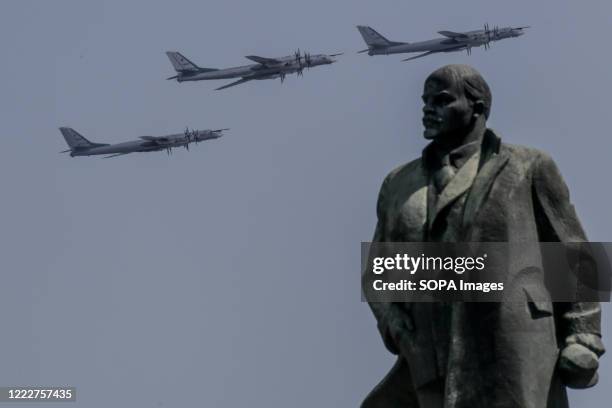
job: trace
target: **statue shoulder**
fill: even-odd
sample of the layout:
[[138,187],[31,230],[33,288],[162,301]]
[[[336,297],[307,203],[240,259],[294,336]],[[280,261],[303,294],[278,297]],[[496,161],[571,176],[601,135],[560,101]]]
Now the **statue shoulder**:
[[514,161],[520,163],[524,166],[532,167],[533,166],[543,162],[553,162],[553,159],[545,152],[536,148],[528,147],[526,146],[502,143],[500,149],[500,153],[507,155]]
[[420,157],[409,162],[396,167],[388,173],[383,182],[383,186],[391,184],[400,180],[404,180],[408,177],[411,177],[418,173],[419,175],[422,171],[422,161]]

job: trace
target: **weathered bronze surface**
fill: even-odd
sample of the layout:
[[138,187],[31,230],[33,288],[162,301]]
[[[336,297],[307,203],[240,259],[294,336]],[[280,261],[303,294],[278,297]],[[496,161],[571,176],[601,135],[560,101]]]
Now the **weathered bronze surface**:
[[[371,303],[385,347],[399,357],[390,372],[363,402],[362,408],[568,408],[566,386],[583,389],[597,383],[598,358],[604,351],[601,339],[599,302],[556,303],[550,302],[529,302],[529,294],[547,290],[543,282],[533,281],[524,287],[525,301],[508,303]],[[373,242],[578,242],[587,240],[570,200],[568,190],[555,163],[547,154],[535,149],[503,143],[498,135],[486,126],[492,100],[489,86],[474,68],[462,65],[448,65],[429,75],[424,85],[423,110],[424,138],[431,140],[421,157],[393,170],[382,183],[377,206],[378,221]]]

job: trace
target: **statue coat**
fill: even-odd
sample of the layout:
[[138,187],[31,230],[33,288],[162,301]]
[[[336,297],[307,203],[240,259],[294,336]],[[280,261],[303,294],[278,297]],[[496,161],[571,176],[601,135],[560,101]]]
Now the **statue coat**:
[[[454,302],[447,306],[445,327],[436,318],[436,305],[412,303],[369,303],[381,328],[390,315],[399,316],[403,329],[399,343],[390,348],[399,358],[389,373],[364,401],[362,408],[420,408],[415,396],[419,387],[441,378],[445,381],[444,408],[567,408],[566,390],[555,370],[562,342],[568,335],[580,333],[600,333],[600,305],[596,302],[554,303],[549,300],[541,273],[520,282],[520,290],[512,292],[512,302]],[[581,242],[587,240],[570,200],[568,190],[556,165],[549,156],[535,149],[506,144],[489,128],[485,134],[477,164],[468,162],[464,165],[432,204],[429,169],[421,157],[394,170],[386,178],[380,190],[377,208],[378,221],[373,242],[421,242],[425,241],[498,242]]]

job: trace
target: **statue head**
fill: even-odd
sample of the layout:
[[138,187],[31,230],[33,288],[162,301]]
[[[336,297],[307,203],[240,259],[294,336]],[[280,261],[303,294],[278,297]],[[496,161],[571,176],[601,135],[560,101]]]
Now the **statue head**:
[[478,71],[468,65],[446,65],[433,72],[426,80],[424,86],[423,100],[424,104],[423,110],[424,138],[431,139],[447,144],[458,144],[475,131],[484,131],[486,127],[486,121],[490,112],[492,97],[489,87]]

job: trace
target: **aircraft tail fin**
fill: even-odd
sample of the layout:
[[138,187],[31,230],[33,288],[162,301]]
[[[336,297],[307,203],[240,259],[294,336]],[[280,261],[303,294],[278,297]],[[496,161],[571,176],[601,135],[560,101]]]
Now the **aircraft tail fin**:
[[393,45],[402,44],[400,43],[391,41],[386,38],[372,28],[368,26],[360,26],[356,26],[362,36],[366,44],[371,48],[381,48],[388,47]]
[[201,68],[199,67],[184,56],[180,52],[168,51],[166,53],[176,72],[180,74],[182,73],[189,74],[189,73],[204,72],[216,71],[219,69],[209,68]]
[[85,149],[89,148],[102,146],[106,146],[108,144],[97,143],[93,143],[88,140],[80,134],[73,129],[68,127],[60,127],[59,129],[71,150],[64,151],[66,152]]

